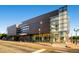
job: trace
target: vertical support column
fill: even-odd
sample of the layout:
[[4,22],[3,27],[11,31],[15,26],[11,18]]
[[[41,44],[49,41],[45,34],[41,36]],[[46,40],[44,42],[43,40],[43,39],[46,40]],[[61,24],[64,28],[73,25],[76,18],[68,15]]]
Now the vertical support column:
[[51,32],[50,37],[50,43],[53,44],[53,34]]
[[33,36],[33,40],[36,41],[35,36]]
[[68,36],[67,32],[64,32],[64,42],[67,42],[68,40]]
[[60,40],[60,33],[58,33],[57,41],[59,44]]
[[55,43],[56,42],[55,39],[57,38],[53,37],[53,42]]
[[42,33],[42,43],[44,41],[44,37]]

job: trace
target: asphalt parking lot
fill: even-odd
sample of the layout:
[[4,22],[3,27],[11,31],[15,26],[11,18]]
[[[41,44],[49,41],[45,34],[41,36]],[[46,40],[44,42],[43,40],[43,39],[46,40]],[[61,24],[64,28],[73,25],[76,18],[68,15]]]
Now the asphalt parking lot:
[[37,43],[29,42],[20,42],[10,41],[0,40],[0,53],[78,53],[79,51],[79,49],[71,48],[64,48],[62,47],[63,48],[57,47],[53,47],[50,43],[36,42]]

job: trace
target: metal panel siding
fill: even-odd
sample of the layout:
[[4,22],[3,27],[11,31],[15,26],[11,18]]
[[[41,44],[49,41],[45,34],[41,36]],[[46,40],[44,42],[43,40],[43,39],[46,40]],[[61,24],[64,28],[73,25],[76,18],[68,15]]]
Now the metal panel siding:
[[16,35],[16,30],[17,32],[16,25],[13,25],[7,28],[8,34],[9,35]]
[[[21,23],[23,24],[21,25],[26,24],[29,26],[29,32],[26,33],[29,34],[39,34],[39,27],[40,29],[40,33],[49,33],[50,31],[50,17],[58,15],[58,10],[55,10],[55,11],[47,13],[48,14],[44,14],[37,17],[33,18],[29,20],[27,20]],[[35,26],[37,26],[37,28],[33,28],[33,25],[36,24]],[[42,24],[39,23],[42,22]]]

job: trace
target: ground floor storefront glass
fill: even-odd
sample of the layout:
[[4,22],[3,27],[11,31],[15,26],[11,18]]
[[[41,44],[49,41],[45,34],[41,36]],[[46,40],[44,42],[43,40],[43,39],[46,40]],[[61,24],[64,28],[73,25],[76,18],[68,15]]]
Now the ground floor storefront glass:
[[50,35],[48,34],[37,34],[32,36],[34,41],[39,42],[49,42],[50,40]]
[[[19,36],[19,40],[21,41],[32,42],[48,42],[52,43],[59,42],[64,42],[66,40],[65,36],[63,37],[56,33],[51,33],[53,34],[49,33],[51,34],[48,33],[44,33],[46,34],[33,34],[29,35]],[[65,38],[65,39],[64,40],[64,38]]]

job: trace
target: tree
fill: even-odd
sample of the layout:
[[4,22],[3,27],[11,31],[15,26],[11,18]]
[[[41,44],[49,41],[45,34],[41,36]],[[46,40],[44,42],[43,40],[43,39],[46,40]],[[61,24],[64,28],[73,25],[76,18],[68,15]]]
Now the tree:
[[2,34],[0,34],[0,38],[7,37],[8,35],[4,33]]

